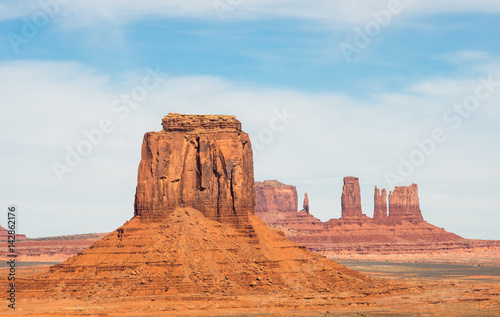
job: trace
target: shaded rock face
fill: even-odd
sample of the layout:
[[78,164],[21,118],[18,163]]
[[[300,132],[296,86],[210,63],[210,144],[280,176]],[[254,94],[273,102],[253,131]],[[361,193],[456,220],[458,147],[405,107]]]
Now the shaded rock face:
[[361,206],[361,197],[360,192],[359,179],[355,177],[345,177],[344,182],[341,200],[342,210],[342,218],[351,217],[363,217]]
[[255,183],[255,197],[256,203],[255,212],[258,213],[273,211],[287,212],[292,211],[297,212],[298,206],[298,199],[296,187],[294,186],[284,184],[275,180],[268,180]]
[[303,209],[308,215],[309,213],[309,201],[307,191],[304,196]]
[[373,220],[377,223],[386,223],[388,218],[387,211],[387,194],[385,189],[381,189],[381,190],[376,187],[375,186],[374,201],[374,215]]
[[393,191],[389,193],[389,221],[395,223],[401,223],[402,221],[406,221],[415,224],[417,224],[424,221],[421,212],[419,205],[418,188],[417,184],[413,184],[409,186],[400,186],[396,187]]
[[191,207],[197,209],[210,219],[225,223],[230,223],[238,226],[248,223],[248,214],[255,211],[253,167],[253,156],[249,136],[241,130],[241,123],[233,116],[209,115],[211,116],[170,114],[163,118],[163,131],[146,133],[144,138],[135,199],[135,215],[146,221],[153,221],[163,218],[177,207]]

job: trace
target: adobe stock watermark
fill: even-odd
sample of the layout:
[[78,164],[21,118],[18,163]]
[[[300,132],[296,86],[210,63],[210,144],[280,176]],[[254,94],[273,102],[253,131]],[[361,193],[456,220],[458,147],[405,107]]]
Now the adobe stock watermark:
[[365,24],[362,28],[358,27],[358,26],[354,28],[354,35],[351,40],[342,42],[339,46],[347,62],[352,62],[354,56],[360,54],[363,50],[367,49],[374,39],[379,36],[383,29],[389,26],[393,19],[393,17],[401,13],[404,8],[400,0],[390,0],[387,4],[386,8],[379,11],[372,11],[370,14],[372,19]]
[[8,233],[7,240],[7,251],[8,262],[7,260],[8,274],[7,279],[9,283],[7,285],[9,289],[8,294],[8,306],[11,310],[16,308],[16,260],[17,256],[16,233],[18,232],[19,224],[17,221],[18,217],[18,209],[16,205],[11,205],[7,207],[7,218],[8,224],[6,229]]
[[255,149],[259,151],[263,151],[274,139],[276,134],[284,131],[291,123],[291,121],[297,117],[297,115],[288,112],[286,106],[280,111],[276,110],[278,109],[273,109],[274,115],[269,121],[268,127],[262,128],[259,132],[256,137],[250,137],[252,145]]
[[399,163],[397,170],[394,172],[386,172],[384,175],[387,184],[392,187],[408,178],[412,176],[418,167],[422,166],[427,160],[431,156],[435,153],[439,144],[445,143],[448,139],[449,135],[446,131],[446,127],[450,127],[452,131],[460,128],[465,120],[481,107],[481,103],[485,101],[495,94],[500,86],[500,82],[494,81],[493,76],[490,74],[488,78],[480,77],[478,80],[479,82],[475,88],[473,93],[464,98],[461,103],[457,103],[443,113],[442,118],[444,123],[442,127],[438,127],[431,131],[430,136],[422,140],[416,139],[415,142],[416,148],[407,155],[398,157]]
[[31,40],[37,36],[41,30],[47,27],[52,19],[56,17],[61,12],[61,6],[68,4],[72,0],[42,0],[38,2],[39,8],[37,11],[28,17],[22,17],[23,24],[21,28],[18,32],[8,32],[7,37],[15,53],[19,53],[21,45],[26,45]]
[[243,0],[214,0],[212,4],[212,5],[218,16],[220,20],[221,21],[225,21],[225,17],[228,12],[232,12],[243,3]]
[[[84,159],[93,153],[93,151],[103,143],[105,136],[110,134],[116,129],[116,121],[108,117],[101,119],[92,129],[85,129],[81,131],[83,137],[73,146],[69,145],[65,147],[66,153],[65,158],[51,163],[52,170],[60,183],[64,181],[65,176],[72,173],[75,169],[83,163]],[[142,79],[141,84],[133,87],[128,94],[124,94],[110,103],[110,110],[117,115],[119,120],[124,120],[128,118],[132,110],[138,108],[148,97],[149,92],[155,89],[163,82],[163,78],[167,75],[162,73],[157,65],[155,71],[149,67],[145,68],[147,73]]]

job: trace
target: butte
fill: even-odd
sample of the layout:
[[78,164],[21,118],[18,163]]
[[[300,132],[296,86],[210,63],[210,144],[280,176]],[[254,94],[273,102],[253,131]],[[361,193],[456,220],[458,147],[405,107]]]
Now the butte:
[[385,282],[375,281],[322,256],[308,251],[304,246],[290,241],[279,231],[269,227],[255,216],[255,195],[252,148],[249,137],[241,128],[241,124],[234,116],[169,114],[162,119],[163,131],[145,133],[139,167],[133,218],[82,252],[50,268],[50,272],[33,280],[24,280],[21,286],[31,297],[68,296],[79,298],[112,297],[166,296],[180,294],[213,294],[236,295],[259,294],[351,293],[363,296],[373,292]]

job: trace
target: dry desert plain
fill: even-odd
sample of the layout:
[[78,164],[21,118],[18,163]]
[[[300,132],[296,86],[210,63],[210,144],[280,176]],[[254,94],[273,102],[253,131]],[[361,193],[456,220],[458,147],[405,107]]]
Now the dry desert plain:
[[[22,289],[17,292],[16,312],[8,310],[5,299],[0,315],[5,316],[195,316],[496,316],[500,315],[500,251],[483,252],[400,255],[345,255],[334,257],[337,261],[370,277],[394,281],[390,291],[385,294],[372,294],[364,296],[352,296],[348,294],[324,294],[311,296],[294,292],[275,294],[234,296],[230,295],[179,295],[107,298],[92,297],[77,299],[69,297],[24,298]],[[48,271],[49,265],[43,262],[34,263],[26,262],[18,266],[18,276],[23,278]],[[7,270],[4,266],[0,272],[3,276],[7,276]]]

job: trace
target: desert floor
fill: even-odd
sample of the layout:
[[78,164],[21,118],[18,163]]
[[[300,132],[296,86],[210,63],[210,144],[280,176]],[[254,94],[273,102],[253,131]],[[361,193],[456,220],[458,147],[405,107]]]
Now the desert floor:
[[[500,316],[500,251],[471,252],[440,254],[394,255],[337,255],[332,257],[340,263],[374,278],[390,279],[397,282],[394,291],[389,294],[382,294],[366,296],[354,296],[347,294],[302,294],[294,292],[275,294],[242,296],[176,295],[158,297],[95,299],[80,300],[68,298],[29,299],[22,296],[22,290],[18,291],[15,312],[7,308],[8,303],[5,296],[0,309],[0,316],[208,316]],[[51,263],[43,262],[27,262],[18,264],[16,275],[22,277],[46,271]],[[7,276],[7,270],[3,261],[0,275]],[[5,288],[6,279],[2,278],[2,294]]]

